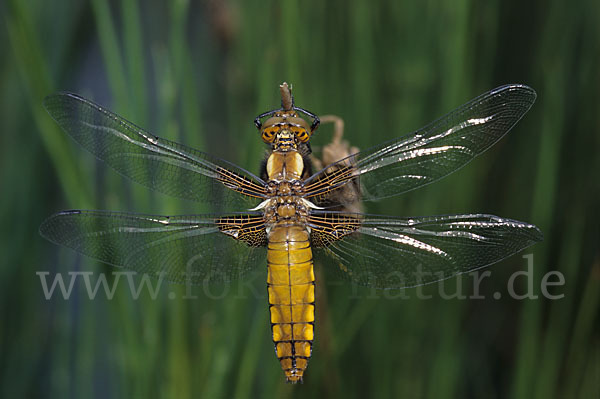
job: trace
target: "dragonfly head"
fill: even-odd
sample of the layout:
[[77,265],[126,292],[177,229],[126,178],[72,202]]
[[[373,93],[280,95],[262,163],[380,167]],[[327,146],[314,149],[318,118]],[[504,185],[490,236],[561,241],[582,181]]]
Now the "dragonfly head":
[[[256,117],[254,122],[259,131],[264,142],[268,144],[272,144],[274,148],[283,144],[283,148],[291,146],[293,141],[293,149],[300,143],[308,143],[312,135],[319,125],[320,121],[318,117],[310,112],[298,107],[294,106],[294,99],[291,93],[291,88],[285,81],[280,87],[282,95],[282,108],[266,112]],[[312,119],[311,123],[299,115],[302,114]],[[262,119],[268,117],[263,124]]]
[[265,122],[261,124],[259,129],[263,140],[266,143],[275,145],[279,142],[283,143],[287,143],[291,140],[295,143],[307,143],[312,135],[312,131],[307,121],[300,117],[296,111],[290,111],[283,111],[275,112],[272,117],[268,118]]

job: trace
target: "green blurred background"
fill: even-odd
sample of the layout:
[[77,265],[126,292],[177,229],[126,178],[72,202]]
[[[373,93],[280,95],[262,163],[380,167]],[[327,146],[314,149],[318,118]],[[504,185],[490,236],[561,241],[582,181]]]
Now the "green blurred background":
[[[0,221],[0,397],[98,397],[241,398],[270,397],[432,397],[512,398],[598,397],[600,382],[600,335],[598,324],[600,270],[599,237],[600,63],[600,5],[593,1],[360,1],[201,1],[76,1],[8,0],[0,3]],[[432,186],[368,206],[368,211],[402,216],[453,213],[490,213],[534,223],[544,232],[545,240],[523,252],[534,256],[533,291],[539,299],[516,300],[506,294],[510,276],[528,265],[520,254],[491,267],[492,276],[483,280],[478,293],[486,299],[444,299],[437,284],[423,289],[432,299],[417,299],[415,289],[384,293],[337,283],[319,272],[315,349],[303,385],[286,385],[271,343],[263,268],[243,284],[195,289],[196,300],[184,299],[185,287],[163,287],[155,300],[146,289],[136,301],[123,280],[110,301],[101,293],[91,301],[80,279],[68,301],[57,294],[46,301],[37,272],[64,273],[79,271],[96,273],[113,269],[46,242],[36,232],[41,221],[56,210],[82,208],[173,214],[206,212],[205,205],[174,200],[125,180],[69,140],[41,107],[43,97],[57,90],[70,90],[89,97],[158,135],[224,157],[256,172],[265,150],[251,121],[257,113],[279,106],[278,83],[293,82],[296,104],[319,114],[335,113],[346,120],[345,138],[361,149],[408,133],[491,88],[507,83],[525,83],[537,89],[539,99],[529,113],[506,138],[464,169]],[[541,297],[540,282],[547,271],[561,271],[567,283],[550,291],[565,297],[554,301]],[[441,284],[446,293],[472,293],[473,278],[468,276]],[[317,147],[328,142],[333,128],[324,125],[314,138]],[[527,291],[526,278],[518,278],[517,292]]]

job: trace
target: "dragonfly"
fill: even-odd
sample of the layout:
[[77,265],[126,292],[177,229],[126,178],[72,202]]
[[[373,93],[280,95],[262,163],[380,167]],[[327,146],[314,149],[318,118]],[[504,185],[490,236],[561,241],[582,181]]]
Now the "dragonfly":
[[405,288],[432,283],[496,263],[543,239],[541,231],[534,225],[488,214],[463,214],[421,217],[386,216],[353,212],[348,204],[378,200],[411,191],[436,181],[464,166],[499,140],[524,116],[536,99],[536,92],[526,85],[510,84],[488,91],[419,130],[343,158],[313,173],[310,162],[310,139],[320,123],[318,116],[295,105],[287,84],[280,86],[282,97],[281,107],[261,114],[253,120],[263,141],[267,144],[268,155],[257,175],[217,157],[154,135],[89,100],[72,93],[57,93],[46,98],[43,104],[53,119],[80,145],[122,175],[153,190],[183,199],[213,204],[221,211],[213,214],[162,216],[95,210],[72,210],[55,213],[41,224],[40,234],[50,241],[106,263],[173,282],[198,285],[240,279],[261,265],[266,267],[271,332],[276,354],[288,383],[301,382],[311,356],[315,334],[315,261],[351,283],[382,289]]

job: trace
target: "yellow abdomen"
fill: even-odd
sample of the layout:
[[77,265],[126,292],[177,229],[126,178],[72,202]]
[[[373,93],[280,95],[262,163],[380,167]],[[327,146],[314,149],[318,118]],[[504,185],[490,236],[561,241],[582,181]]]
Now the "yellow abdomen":
[[287,380],[294,383],[301,380],[311,354],[314,336],[315,282],[312,255],[308,233],[302,226],[286,223],[277,223],[269,233],[268,246],[268,274],[267,283],[273,339],[277,356],[285,373]]

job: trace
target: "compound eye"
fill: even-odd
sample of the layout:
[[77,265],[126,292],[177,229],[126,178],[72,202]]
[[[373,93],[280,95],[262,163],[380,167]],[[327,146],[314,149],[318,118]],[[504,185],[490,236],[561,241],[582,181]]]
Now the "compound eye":
[[310,138],[310,135],[305,128],[298,126],[293,126],[291,129],[293,132],[297,140],[302,143],[306,143]]
[[297,138],[300,142],[305,143],[310,139],[310,135],[304,130],[300,130],[302,131],[297,132],[296,137],[297,135]]
[[272,143],[274,140],[275,136],[275,132],[273,129],[267,128],[262,131],[262,138],[265,143]]

